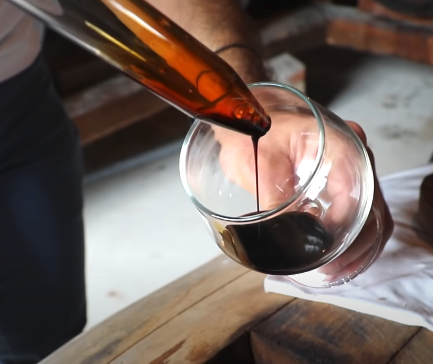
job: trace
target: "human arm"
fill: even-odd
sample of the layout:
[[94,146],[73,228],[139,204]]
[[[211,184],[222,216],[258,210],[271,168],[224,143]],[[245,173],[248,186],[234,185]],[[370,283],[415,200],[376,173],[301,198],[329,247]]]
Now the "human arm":
[[214,1],[192,0],[149,0],[147,1],[159,10],[213,51],[220,49],[228,45],[237,44],[245,45],[245,47],[233,47],[218,53],[220,57],[230,64],[243,80],[248,83],[267,80],[268,78],[261,58],[262,50],[260,36],[252,20],[243,9],[239,1],[235,0],[222,0]]

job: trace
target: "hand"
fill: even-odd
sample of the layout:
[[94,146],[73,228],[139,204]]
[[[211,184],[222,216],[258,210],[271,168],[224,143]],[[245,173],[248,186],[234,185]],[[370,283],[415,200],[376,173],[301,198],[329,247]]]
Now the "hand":
[[[277,207],[293,195],[305,181],[314,163],[317,153],[317,140],[318,136],[316,123],[307,121],[308,117],[298,114],[289,115],[285,114],[272,114],[272,128],[259,142],[258,164],[259,168],[259,185],[260,205],[262,210],[268,210]],[[330,204],[323,219],[326,226],[337,229],[351,222],[356,218],[353,213],[357,199],[349,197],[357,182],[352,172],[355,156],[343,141],[342,136],[327,127],[327,146],[322,165],[323,169],[329,168],[329,173],[325,182]],[[222,167],[229,179],[255,195],[255,172],[253,151],[251,138],[222,128],[215,128],[216,136],[222,146],[220,159]],[[366,258],[370,252],[377,235],[375,215],[371,214],[360,234],[347,250],[335,260],[320,268],[320,272],[327,274],[327,280],[354,272]],[[375,175],[375,184],[374,207],[378,212],[383,224],[383,230],[380,245],[380,252],[393,231],[393,222]],[[347,123],[366,146],[366,137],[360,126],[352,122]],[[367,149],[374,169],[374,159],[371,151]]]
[[[370,243],[376,239],[377,229],[377,223],[374,213],[371,213],[362,230],[358,236],[348,249],[339,257],[330,263],[322,267],[319,271],[327,275],[327,281],[333,281],[338,277],[344,277],[354,272],[366,259],[370,253]],[[378,252],[375,259],[377,259],[382,251],[386,243],[389,239],[393,231],[394,223],[388,207],[382,193],[376,174],[375,162],[373,153],[367,144],[367,138],[362,128],[354,122],[348,120],[348,125],[352,128],[359,137],[366,148],[368,154],[374,171],[374,183],[375,189],[373,201],[373,208],[376,209],[383,226],[382,235]]]

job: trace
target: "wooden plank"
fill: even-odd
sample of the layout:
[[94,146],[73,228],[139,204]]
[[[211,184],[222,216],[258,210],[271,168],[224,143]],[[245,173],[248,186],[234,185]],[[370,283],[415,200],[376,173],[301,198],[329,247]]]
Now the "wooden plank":
[[366,45],[365,43],[364,49],[376,54],[383,54],[385,55],[398,54],[398,48],[396,48],[399,41],[396,38],[400,35],[392,29],[374,27],[370,27],[366,26],[365,29],[366,36],[365,37]]
[[274,294],[266,294],[263,289],[264,275],[251,271],[227,285],[189,309],[183,312],[160,328],[156,330],[134,346],[112,361],[112,364],[161,364],[165,363],[176,364],[202,364],[213,358],[217,353],[244,334],[246,330],[258,323],[289,302],[292,298]]
[[366,41],[367,43],[365,32],[365,25],[362,23],[348,21],[344,19],[334,19],[329,23],[327,30],[327,35],[326,40],[327,44],[335,46],[335,45],[353,48],[357,50],[366,50]]
[[298,10],[288,12],[261,24],[261,34],[265,47],[267,57],[286,51],[293,53],[325,44],[352,48],[361,51],[378,54],[399,56],[410,60],[433,64],[433,25],[425,24],[403,20],[391,20],[361,11],[355,7],[337,5],[326,3],[317,3],[303,7]]
[[427,330],[422,327],[412,338],[407,344],[397,355],[389,364],[405,364],[409,363],[424,364],[431,364],[433,360],[433,332]]
[[168,104],[145,89],[144,87],[122,75],[118,75],[87,89],[64,100],[65,107],[68,114],[73,120],[77,126],[81,135],[82,145],[87,145],[118,130],[137,122],[155,115],[160,112],[169,108]]
[[[380,55],[392,55],[401,57],[409,60],[431,64],[432,62],[431,53],[433,50],[431,43],[432,37],[425,34],[385,29],[379,27],[348,24],[343,22],[334,22],[330,29],[328,41],[331,45],[349,47],[354,49]],[[348,41],[341,35],[350,29],[354,30],[352,34],[357,34],[356,36],[362,42],[355,42]]]
[[68,96],[63,102],[68,115],[73,118],[77,118],[114,101],[120,99],[133,95],[143,90],[143,86],[121,74],[120,74],[100,82],[90,87],[83,89],[79,92]]
[[108,363],[133,346],[143,338],[198,302],[202,300],[220,288],[246,273],[247,269],[234,262],[225,256],[220,256],[214,260],[125,309],[88,331],[82,334],[56,351],[39,364],[101,364]]
[[405,22],[392,21],[376,17],[370,14],[363,13],[354,8],[337,7],[332,5],[321,6],[329,19],[327,30],[326,42],[330,45],[335,46],[341,46],[353,48],[357,50],[379,54],[399,56],[410,60],[428,63],[433,63],[431,56],[432,52],[433,27],[422,26]]
[[334,19],[329,25],[327,35],[327,43],[334,46],[340,46],[349,47],[361,51],[384,55],[393,55],[415,61],[427,63],[432,63],[431,52],[433,51],[431,43],[432,35],[402,29],[398,30],[393,28],[386,27],[382,27],[376,24],[370,24],[360,23],[338,19]]
[[310,301],[296,300],[291,303],[252,330],[251,335],[251,344],[255,362],[259,364],[315,363],[328,364],[342,363],[346,364],[357,363],[367,363],[386,364],[399,351],[418,329],[417,327],[406,326],[379,318],[359,313],[334,306]]
[[130,126],[86,146],[82,149],[84,164],[84,172],[88,174],[105,168],[109,168],[115,164],[127,160],[131,161],[138,156],[162,146],[176,141],[180,143],[185,137],[190,127],[190,123],[187,117],[174,108],[169,108],[147,119],[138,122]]
[[376,16],[395,20],[403,22],[407,22],[420,25],[424,25],[433,26],[433,18],[422,18],[405,14],[392,10],[373,0],[358,0],[358,8],[363,11],[370,13]]
[[82,145],[87,145],[93,142],[141,120],[149,118],[170,107],[167,103],[143,89],[135,94],[108,103],[102,107],[75,118],[73,119],[81,134]]

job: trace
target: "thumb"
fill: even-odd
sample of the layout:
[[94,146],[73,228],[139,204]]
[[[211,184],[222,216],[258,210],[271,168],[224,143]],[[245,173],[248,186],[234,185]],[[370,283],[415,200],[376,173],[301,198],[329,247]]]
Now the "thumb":
[[346,122],[350,127],[358,136],[364,145],[365,147],[367,144],[367,138],[365,133],[361,126],[355,122],[351,121],[346,121]]

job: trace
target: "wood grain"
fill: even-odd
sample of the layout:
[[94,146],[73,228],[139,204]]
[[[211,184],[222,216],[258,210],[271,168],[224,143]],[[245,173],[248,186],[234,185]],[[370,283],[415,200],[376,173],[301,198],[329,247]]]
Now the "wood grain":
[[259,364],[315,363],[328,364],[342,363],[346,364],[357,363],[388,363],[395,355],[416,332],[419,328],[403,325],[372,316],[366,315],[334,306],[321,303],[299,300],[295,300],[261,324],[254,328],[251,333],[251,344],[255,362]]
[[211,359],[219,352],[241,336],[250,328],[289,302],[294,298],[273,294],[266,294],[263,289],[264,274],[249,272],[226,285],[213,294],[177,316],[162,327],[156,330],[134,346],[111,362],[114,364],[160,364],[164,363],[177,364],[201,364]]
[[150,118],[138,122],[128,127],[85,146],[82,150],[84,165],[84,170],[86,174],[103,170],[123,161],[127,160],[131,161],[147,152],[151,152],[164,145],[177,142],[180,149],[180,143],[185,137],[190,127],[190,123],[187,117],[174,108],[170,108],[161,112]]
[[392,21],[359,11],[355,8],[348,8],[322,4],[323,11],[327,14],[329,20],[327,31],[326,41],[328,45],[349,47],[354,49],[371,53],[387,55],[393,55],[415,61],[433,64],[431,38],[433,38],[433,26],[427,26],[419,27],[419,25],[401,21]]
[[433,19],[428,22],[414,21],[407,19],[390,19],[367,12],[362,11],[355,7],[336,5],[328,3],[313,3],[297,10],[288,12],[261,24],[261,34],[265,47],[266,55],[271,56],[286,51],[293,53],[325,44],[332,46],[341,46],[376,54],[398,56],[407,59],[424,63],[433,64]]
[[67,112],[78,128],[81,137],[82,145],[87,145],[118,130],[137,122],[151,117],[171,107],[171,106],[145,89],[140,85],[122,75],[119,75],[91,87],[64,100],[64,104]]
[[409,363],[424,364],[429,364],[433,362],[433,332],[427,330],[422,327],[411,339],[407,344],[396,356],[389,364],[405,364]]
[[432,48],[431,41],[433,37],[431,32],[424,33],[411,31],[408,29],[399,29],[388,27],[382,27],[378,24],[370,24],[351,22],[344,20],[336,19],[329,24],[327,35],[327,41],[328,45],[349,47],[361,51],[382,55],[395,55],[409,60],[426,63],[432,63],[433,59],[431,57]]
[[225,285],[246,273],[248,270],[224,256],[221,256],[147,297],[128,307],[65,345],[41,362],[41,364],[99,364],[108,363],[133,346],[143,338],[198,302],[202,300]]
[[373,0],[358,0],[358,8],[363,11],[367,12],[379,17],[383,17],[395,20],[402,22],[408,22],[420,25],[426,25],[433,26],[433,19],[429,18],[422,18],[405,14],[400,13],[396,11],[390,9]]

